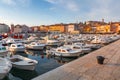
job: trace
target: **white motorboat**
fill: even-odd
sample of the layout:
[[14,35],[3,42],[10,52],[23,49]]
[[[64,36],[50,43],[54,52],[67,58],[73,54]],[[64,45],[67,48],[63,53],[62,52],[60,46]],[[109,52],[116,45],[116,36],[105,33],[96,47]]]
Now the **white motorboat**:
[[46,45],[53,46],[60,46],[61,44],[61,42],[57,40],[47,40]]
[[45,48],[46,44],[37,42],[31,42],[30,44],[26,44],[25,47],[28,49],[41,50]]
[[107,44],[111,42],[111,41],[108,36],[94,36],[94,39],[90,42],[96,44],[102,44],[100,43],[104,44]]
[[89,43],[91,44],[80,42],[76,42],[78,43],[74,43],[74,45],[78,45],[83,47],[86,48],[92,48],[96,47],[96,44],[93,44]]
[[2,40],[3,41],[7,42],[6,43],[6,44],[19,43],[24,43],[25,41],[21,39],[16,39],[9,37]]
[[51,46],[60,46],[61,44],[61,42],[57,40],[53,39],[49,39],[49,37],[47,36],[43,38],[46,42],[46,45]]
[[76,49],[74,48],[81,49],[83,53],[87,53],[91,52],[92,48],[91,50],[90,46],[85,45],[82,43],[74,43],[73,46],[70,47],[74,47],[72,48]]
[[4,47],[0,41],[0,56],[6,56],[8,53],[8,51],[5,46]]
[[96,36],[94,36],[93,41],[92,39],[91,43],[96,44],[100,44],[101,42],[101,38]]
[[26,41],[25,39],[26,43],[32,42],[37,40],[35,39],[38,39],[38,37],[34,35],[35,36],[30,36],[29,39],[28,37]]
[[9,48],[10,51],[17,52],[24,52],[25,50],[25,46],[21,43],[13,43],[15,44],[11,44]]
[[[51,49],[50,53],[53,55],[65,57],[77,57],[81,55],[79,54],[81,54],[79,50],[74,50],[68,47],[60,46],[62,47],[59,47],[55,49]],[[49,51],[48,52],[49,54]]]
[[36,65],[38,62],[38,61],[25,57],[18,55],[13,55],[10,57],[8,57],[11,62],[13,67],[20,69],[29,70],[34,70]]
[[1,80],[8,74],[12,67],[12,66],[11,62],[7,59],[5,58],[1,58],[0,56],[0,80]]
[[101,48],[103,46],[100,44],[86,44],[84,45],[92,49],[93,50]]

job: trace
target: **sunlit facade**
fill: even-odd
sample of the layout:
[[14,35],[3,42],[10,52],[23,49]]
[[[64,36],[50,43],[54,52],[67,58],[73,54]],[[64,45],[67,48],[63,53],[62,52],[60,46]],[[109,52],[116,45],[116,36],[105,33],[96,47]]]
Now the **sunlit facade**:
[[100,33],[109,33],[110,31],[110,25],[103,25],[101,26],[97,26],[97,32]]
[[43,32],[48,32],[48,26],[41,25],[39,28],[40,31]]
[[50,25],[49,27],[49,31],[52,32],[58,32],[63,33],[65,31],[64,27],[65,29],[64,25],[60,24],[56,24],[58,25]]

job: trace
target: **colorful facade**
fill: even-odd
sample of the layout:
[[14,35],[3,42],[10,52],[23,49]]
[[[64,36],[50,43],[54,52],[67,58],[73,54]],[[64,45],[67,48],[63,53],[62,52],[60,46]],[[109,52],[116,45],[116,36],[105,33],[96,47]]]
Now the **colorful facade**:
[[110,30],[111,26],[109,25],[100,25],[102,26],[97,26],[97,33],[110,33]]
[[50,25],[48,29],[50,33],[51,32],[57,32],[64,33],[65,31],[65,26],[62,24],[59,24],[55,25]]
[[45,26],[43,25],[39,27],[39,30],[42,32],[48,32],[49,31],[48,26]]
[[75,34],[81,32],[77,29],[79,29],[77,24],[67,24],[65,30],[66,28],[65,32],[66,30],[66,33],[70,33],[74,34],[75,32]]
[[11,28],[11,33],[25,33],[29,32],[29,27],[25,25],[13,25],[12,23]]
[[113,23],[109,24],[111,25],[111,32],[116,33],[120,33],[120,23]]
[[90,25],[86,25],[85,27],[84,25],[84,31],[83,29],[84,33],[90,33],[91,31],[91,26]]

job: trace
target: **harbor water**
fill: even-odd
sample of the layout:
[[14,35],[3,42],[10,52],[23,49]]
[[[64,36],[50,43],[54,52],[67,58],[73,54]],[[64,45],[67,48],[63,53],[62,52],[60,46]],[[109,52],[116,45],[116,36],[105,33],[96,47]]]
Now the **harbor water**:
[[31,80],[31,79],[36,77],[40,75],[56,68],[64,64],[76,59],[77,58],[63,58],[59,57],[47,56],[45,52],[46,51],[38,51],[28,50],[25,52],[21,52],[15,53],[13,54],[18,54],[23,56],[26,57],[33,59],[38,61],[38,65],[37,63],[35,70],[33,71],[24,70],[15,68],[12,68],[12,70],[10,72],[3,80]]

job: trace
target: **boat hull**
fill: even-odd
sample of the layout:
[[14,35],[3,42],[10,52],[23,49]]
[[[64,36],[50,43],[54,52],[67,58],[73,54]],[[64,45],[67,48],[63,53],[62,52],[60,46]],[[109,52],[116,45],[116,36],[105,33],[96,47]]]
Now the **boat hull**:
[[91,49],[83,49],[82,51],[83,53],[87,53],[91,52]]
[[13,64],[13,67],[20,69],[27,70],[34,70],[36,65],[19,65]]
[[2,51],[4,52],[0,52],[0,56],[7,56],[8,52],[9,51]]
[[25,48],[29,49],[38,50],[40,50],[44,49],[45,46],[29,46]]
[[24,52],[25,50],[25,48],[11,48],[8,50],[15,52]]
[[80,56],[80,53],[59,53],[55,52],[54,54],[55,56],[68,57],[76,57]]
[[47,43],[47,46],[60,46],[61,45],[60,41],[59,43]]

